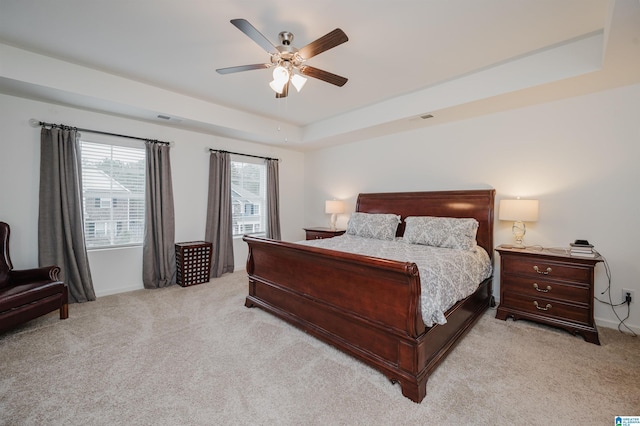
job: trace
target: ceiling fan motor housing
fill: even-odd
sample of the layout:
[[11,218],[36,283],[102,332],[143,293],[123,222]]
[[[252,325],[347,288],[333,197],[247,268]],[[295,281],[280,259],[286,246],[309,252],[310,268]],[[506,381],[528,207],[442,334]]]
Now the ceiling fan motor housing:
[[289,32],[281,32],[279,35],[282,44],[276,47],[278,53],[272,56],[271,61],[272,63],[290,68],[291,64],[294,67],[299,67],[304,60],[299,54],[299,50],[289,44],[293,39],[293,34]]

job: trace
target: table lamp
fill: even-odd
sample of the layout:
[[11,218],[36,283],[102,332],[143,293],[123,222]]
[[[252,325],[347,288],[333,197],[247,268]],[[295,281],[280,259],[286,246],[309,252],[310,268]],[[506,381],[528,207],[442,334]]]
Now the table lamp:
[[524,249],[523,238],[526,232],[526,227],[524,222],[534,222],[538,220],[538,211],[539,204],[538,200],[530,200],[515,199],[511,200],[501,200],[499,208],[499,220],[504,220],[515,221],[512,227],[512,231],[516,241],[514,248]]
[[325,213],[331,214],[330,226],[331,230],[335,230],[336,226],[337,214],[344,213],[344,203],[339,200],[327,200],[325,203]]

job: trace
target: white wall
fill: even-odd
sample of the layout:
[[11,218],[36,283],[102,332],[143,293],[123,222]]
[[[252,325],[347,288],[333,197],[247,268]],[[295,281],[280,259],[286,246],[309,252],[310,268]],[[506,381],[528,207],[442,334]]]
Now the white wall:
[[[308,153],[305,157],[305,226],[326,226],[329,217],[323,213],[325,199],[335,198],[347,200],[347,211],[354,211],[356,194],[363,192],[496,188],[496,208],[501,198],[528,197],[540,199],[540,217],[538,222],[529,224],[524,243],[549,247],[564,247],[577,238],[590,240],[608,261],[612,271],[612,297],[615,303],[620,301],[622,288],[636,289],[636,300],[631,306],[631,317],[625,322],[640,331],[640,265],[637,246],[640,239],[640,116],[640,84],[584,96],[378,138]],[[617,328],[618,321],[609,306],[596,302],[595,313],[598,324]],[[496,220],[495,244],[512,243],[511,224]],[[599,295],[608,285],[604,267],[601,263],[596,270],[596,295],[604,299],[607,295]],[[347,213],[340,216],[338,223],[344,226],[348,217]],[[499,297],[499,282],[496,278],[494,293]],[[617,308],[621,318],[626,315],[626,308]]]
[[[298,152],[193,132],[179,130],[174,128],[9,96],[0,95],[0,180],[4,184],[0,196],[0,219],[10,224],[12,232],[10,245],[12,260],[16,269],[37,266],[37,230],[40,150],[40,128],[29,127],[28,120],[33,117],[37,120],[173,142],[171,154],[176,223],[176,241],[204,240],[207,199],[209,156],[206,148],[219,148],[243,153],[280,158],[280,185],[282,238],[288,240],[299,240],[304,238],[302,227],[304,156]],[[142,248],[124,248],[120,249],[89,251],[89,258],[95,290],[98,296],[142,288]],[[239,239],[234,242],[235,270],[244,269],[247,255],[246,244]]]
[[[347,200],[347,210],[352,212],[358,192],[485,188],[496,187],[498,200],[518,196],[540,199],[540,221],[529,224],[525,242],[550,247],[564,246],[578,237],[590,240],[607,259],[612,271],[612,298],[619,302],[622,287],[637,290],[628,324],[640,330],[640,264],[635,253],[638,239],[640,161],[640,84],[604,92],[422,129],[303,154],[289,150],[270,147],[4,95],[0,95],[0,179],[4,183],[0,198],[0,219],[12,225],[11,255],[16,268],[27,268],[37,264],[37,233],[39,166],[39,129],[27,125],[30,118],[176,142],[172,152],[177,241],[201,240],[204,236],[207,195],[208,156],[204,149],[210,147],[280,158],[281,221],[284,240],[303,240],[302,226],[326,226],[330,217],[324,214],[324,201],[333,197]],[[91,251],[89,255],[96,292],[98,296],[141,287],[141,249]],[[595,314],[598,324],[616,327],[618,322],[608,306],[596,303]],[[496,222],[495,244],[511,242],[510,223]],[[235,247],[236,269],[244,269],[246,245],[238,240]],[[606,289],[608,280],[601,264],[597,267],[596,295]],[[340,215],[339,224],[345,225],[348,215]],[[499,295],[499,283],[496,278],[495,294]],[[621,317],[627,312],[619,308]]]

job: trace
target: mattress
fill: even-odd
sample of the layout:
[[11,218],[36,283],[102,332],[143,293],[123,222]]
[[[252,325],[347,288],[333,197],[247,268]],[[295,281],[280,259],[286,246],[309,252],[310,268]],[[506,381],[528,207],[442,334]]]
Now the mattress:
[[474,292],[482,281],[491,276],[492,272],[492,265],[489,255],[482,247],[477,246],[472,250],[462,250],[407,243],[400,238],[391,241],[368,238],[345,234],[338,237],[322,239],[300,241],[299,244],[380,258],[405,262],[413,262],[418,266],[421,285],[421,311],[423,320],[426,326],[430,327],[436,324],[446,324],[445,312],[458,301],[465,298]]

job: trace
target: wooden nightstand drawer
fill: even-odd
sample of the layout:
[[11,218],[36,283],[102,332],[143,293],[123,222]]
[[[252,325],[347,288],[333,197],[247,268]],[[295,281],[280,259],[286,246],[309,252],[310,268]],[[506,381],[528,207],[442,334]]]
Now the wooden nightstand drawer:
[[511,276],[505,277],[506,285],[510,291],[515,292],[532,297],[543,297],[549,299],[557,299],[589,305],[590,301],[590,290],[589,286],[583,283],[562,283],[554,281],[537,279],[537,277]]
[[307,240],[318,239],[329,238],[332,236],[328,236],[326,233],[320,232],[310,231],[306,231],[306,238]]
[[549,261],[549,260],[524,257],[507,257],[503,263],[503,272],[507,274],[515,274],[552,279],[582,283],[587,283],[591,280],[592,267],[585,267],[578,265]]
[[570,321],[586,325],[590,325],[589,316],[590,311],[587,306],[580,306],[562,302],[554,299],[548,299],[540,297],[531,297],[514,293],[506,292],[503,293],[504,303],[513,309],[530,315],[547,317],[565,321]]
[[319,228],[304,228],[306,237],[306,241],[307,240],[330,238],[344,234],[347,230],[343,230],[317,227]]

